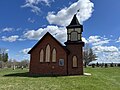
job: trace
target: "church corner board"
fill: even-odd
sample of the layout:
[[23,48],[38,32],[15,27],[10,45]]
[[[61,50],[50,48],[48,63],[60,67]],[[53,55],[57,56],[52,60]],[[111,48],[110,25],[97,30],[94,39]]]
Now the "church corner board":
[[83,27],[79,22],[75,14],[70,24],[66,27],[67,29],[67,41],[65,42],[65,46],[63,45],[55,38],[48,32],[44,35],[32,49],[28,52],[30,55],[30,71],[29,69],[30,74],[47,75],[83,75],[83,50],[84,42],[82,41],[82,37]]

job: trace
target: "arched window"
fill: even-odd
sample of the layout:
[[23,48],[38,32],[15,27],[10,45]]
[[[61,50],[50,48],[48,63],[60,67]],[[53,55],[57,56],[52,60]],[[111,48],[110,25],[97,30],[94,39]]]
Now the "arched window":
[[52,62],[56,62],[56,49],[54,48],[52,52]]
[[75,31],[71,33],[71,41],[77,41],[78,37],[77,36],[77,31],[76,33]]
[[45,60],[46,62],[50,62],[50,45],[47,45],[46,50],[46,55],[45,58],[46,56]]
[[73,67],[77,67],[77,57],[75,56],[73,56]]
[[44,53],[43,48],[40,52],[40,62],[43,62],[44,60]]

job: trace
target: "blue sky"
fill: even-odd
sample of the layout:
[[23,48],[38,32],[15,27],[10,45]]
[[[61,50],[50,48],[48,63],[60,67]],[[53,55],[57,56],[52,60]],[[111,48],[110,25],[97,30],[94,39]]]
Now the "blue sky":
[[9,55],[9,59],[15,59],[20,61],[21,60],[30,58],[28,54],[26,54],[29,49],[33,47],[42,36],[48,31],[62,43],[66,41],[66,30],[65,26],[67,26],[70,22],[74,14],[75,14],[78,9],[80,9],[80,11],[77,16],[81,24],[83,24],[84,28],[83,37],[83,41],[90,44],[90,45],[98,56],[100,56],[97,58],[104,59],[113,59],[120,60],[120,33],[119,35],[120,27],[120,0],[11,0],[1,0],[0,3],[0,47],[2,48],[6,48],[8,51]]

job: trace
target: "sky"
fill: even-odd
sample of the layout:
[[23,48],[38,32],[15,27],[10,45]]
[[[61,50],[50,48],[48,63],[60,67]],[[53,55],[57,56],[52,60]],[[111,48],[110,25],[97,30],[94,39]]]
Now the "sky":
[[9,55],[9,59],[15,59],[19,61],[26,59],[29,59],[29,55],[27,53],[40,39],[46,32],[49,32],[57,39],[62,43],[64,43],[67,39],[66,35],[67,29],[66,31],[66,26],[69,25],[72,18],[75,13],[79,10],[78,14],[77,12],[77,17],[79,21],[83,26],[84,28],[82,41],[83,40],[86,44],[87,42],[94,51],[98,57],[99,60],[114,60],[112,61],[119,60],[120,62],[120,33],[119,35],[120,27],[120,0],[0,0],[0,48],[5,48]]

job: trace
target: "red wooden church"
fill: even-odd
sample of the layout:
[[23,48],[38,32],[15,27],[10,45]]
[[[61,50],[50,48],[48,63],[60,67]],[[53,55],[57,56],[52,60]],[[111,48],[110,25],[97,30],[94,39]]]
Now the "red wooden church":
[[64,46],[57,40],[48,32],[44,35],[32,49],[28,52],[30,55],[30,74],[47,75],[83,75],[83,49],[84,43],[81,38],[82,38],[83,26],[79,23],[77,18],[75,14],[70,24],[66,27],[67,29],[67,41],[65,43],[66,46]]

